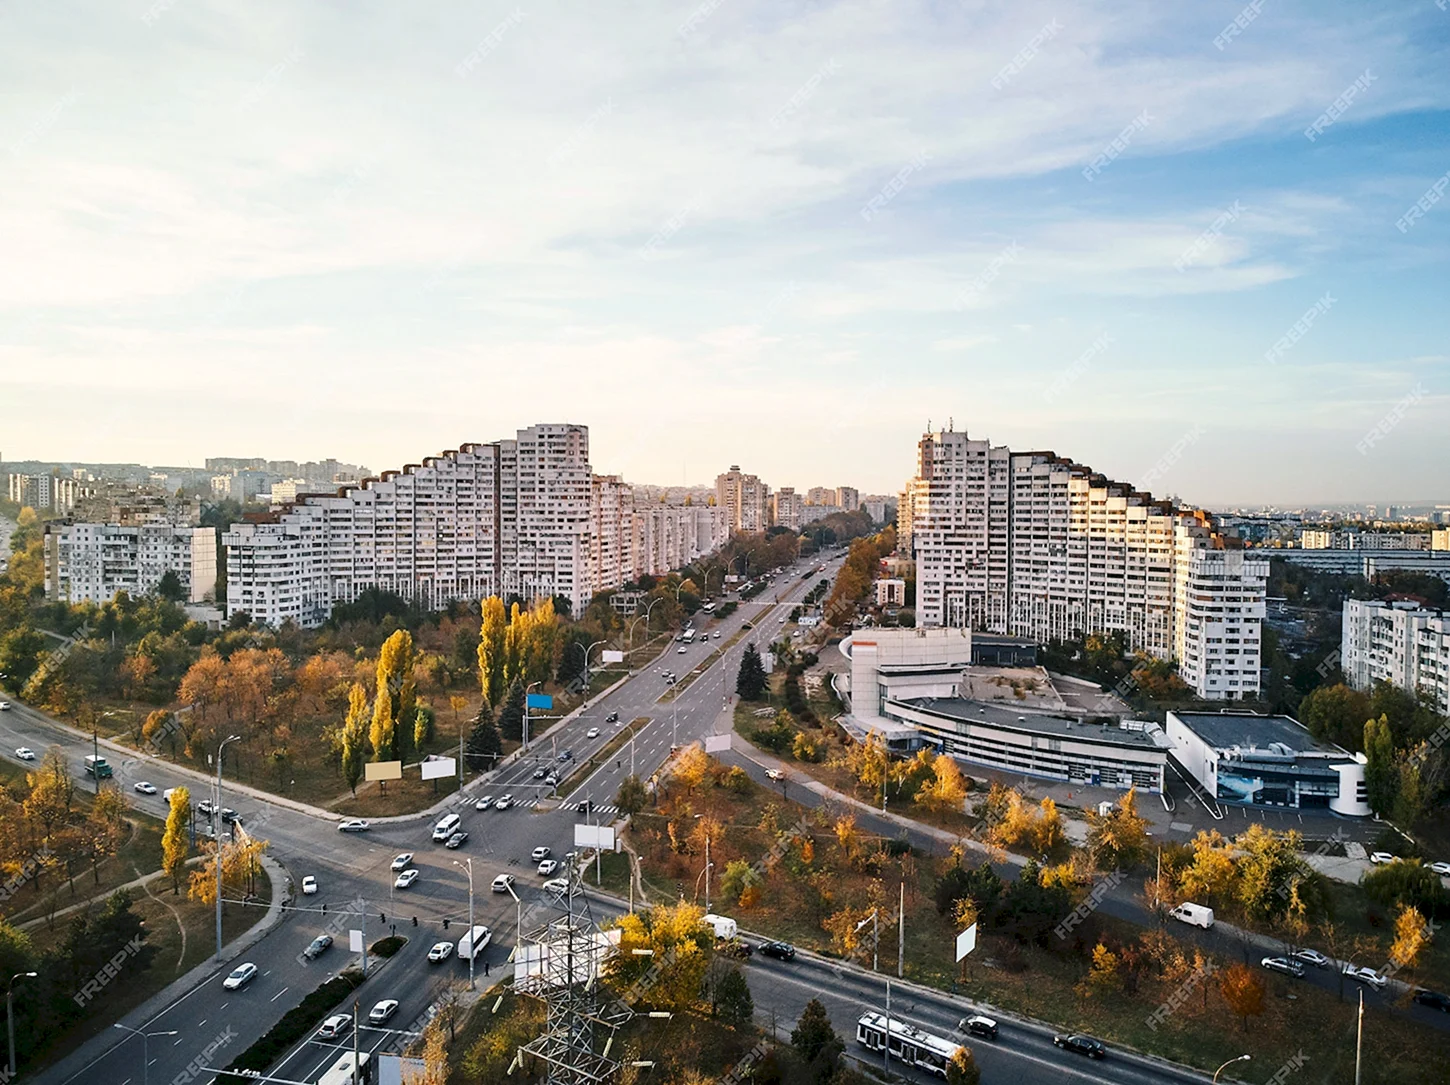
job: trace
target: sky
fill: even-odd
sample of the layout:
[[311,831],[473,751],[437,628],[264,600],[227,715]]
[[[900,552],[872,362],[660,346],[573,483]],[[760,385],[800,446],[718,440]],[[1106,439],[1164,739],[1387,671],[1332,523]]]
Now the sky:
[[1015,449],[1051,449],[1116,478],[1206,505],[1450,499],[1450,0],[1193,2],[807,2],[451,3],[0,0],[0,456],[199,466],[207,455],[344,460],[382,470],[544,420],[589,424],[594,470],[652,483],[706,482],[734,463],[778,486],[834,485],[894,494],[911,474],[920,434],[950,425]]

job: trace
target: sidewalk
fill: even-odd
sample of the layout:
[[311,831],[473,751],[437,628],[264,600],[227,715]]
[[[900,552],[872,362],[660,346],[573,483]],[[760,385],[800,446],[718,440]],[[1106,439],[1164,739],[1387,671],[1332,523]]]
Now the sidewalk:
[[[227,968],[233,960],[257,943],[279,923],[282,917],[289,880],[281,864],[264,854],[261,861],[269,877],[272,889],[271,900],[266,914],[254,927],[223,948],[223,959],[210,958],[170,984],[126,1016],[141,1022],[149,1021],[159,1012],[173,1004],[211,976]],[[113,1049],[130,1038],[130,1034],[111,1028],[106,1028],[61,1059],[33,1075],[32,1080],[39,1085],[58,1085],[86,1069]]]

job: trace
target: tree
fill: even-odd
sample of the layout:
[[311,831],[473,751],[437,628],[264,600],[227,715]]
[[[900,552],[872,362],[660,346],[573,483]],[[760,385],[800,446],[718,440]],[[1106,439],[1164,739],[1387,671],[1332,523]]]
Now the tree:
[[980,1085],[981,1073],[969,1048],[961,1045],[947,1062],[946,1075],[947,1085]]
[[928,809],[939,812],[953,811],[959,812],[963,811],[966,795],[966,781],[954,759],[947,754],[938,754],[931,762],[932,778],[927,780],[917,791],[916,802]]
[[1371,718],[1365,722],[1363,730],[1363,746],[1367,762],[1364,771],[1367,803],[1375,814],[1382,817],[1389,815],[1394,809],[1399,772],[1394,739],[1387,716],[1382,715],[1377,719]]
[[1178,891],[1184,899],[1207,905],[1227,901],[1233,893],[1236,875],[1233,857],[1223,836],[1216,830],[1199,832],[1192,843],[1194,856],[1192,862],[1180,872],[1178,882]]
[[645,786],[638,776],[630,773],[621,783],[616,796],[615,804],[621,814],[631,816],[644,809],[648,801],[648,795]]
[[830,1022],[826,1009],[819,999],[812,998],[805,1006],[796,1026],[791,1032],[791,1045],[804,1063],[811,1067],[826,1066],[833,1069],[844,1047]]
[[754,1005],[746,978],[738,967],[731,967],[723,974],[715,988],[714,1011],[717,1016],[726,1023],[737,1027],[746,1025],[753,1019]]
[[1089,826],[1088,849],[1100,870],[1127,870],[1137,865],[1146,857],[1148,822],[1136,811],[1136,789],[1130,788],[1105,817],[1092,810],[1087,811],[1086,816]]
[[174,570],[167,570],[160,579],[155,590],[156,595],[172,603],[179,603],[183,601],[186,594],[179,577]]
[[522,684],[515,682],[508,689],[505,700],[498,717],[499,730],[504,739],[522,743],[526,702],[525,688]]
[[1264,1011],[1264,1000],[1265,988],[1258,975],[1242,963],[1236,962],[1219,972],[1219,986],[1226,1003],[1234,1014],[1240,1017],[1243,1030],[1247,1031],[1248,1017],[1261,1015]]
[[170,807],[162,840],[163,870],[173,883],[173,892],[179,894],[181,876],[184,869],[188,851],[188,832],[191,815],[191,805],[188,788],[181,786],[172,791],[170,802]]
[[389,759],[389,755],[394,745],[396,728],[396,723],[392,713],[392,699],[384,694],[376,698],[373,704],[373,710],[369,737],[374,761]]
[[482,602],[482,620],[477,655],[481,690],[484,700],[496,710],[506,692],[504,676],[504,644],[507,627],[507,616],[503,600],[497,596],[490,596]]
[[367,693],[361,684],[354,682],[349,691],[349,706],[340,736],[341,750],[341,767],[344,780],[354,796],[358,783],[363,779],[366,754],[364,747],[368,710]]
[[1088,993],[1110,994],[1121,989],[1122,985],[1121,966],[1121,958],[1100,941],[1094,948],[1089,971],[1085,981],[1085,988]]
[[435,715],[433,709],[426,705],[419,705],[415,710],[415,714],[413,730],[413,741],[414,749],[420,752],[433,739],[435,730]]
[[766,687],[766,674],[760,654],[754,643],[749,643],[743,653],[737,677],[736,693],[745,701],[757,701],[761,699]]
[[1430,928],[1422,914],[1414,907],[1407,906],[1402,908],[1395,922],[1395,937],[1389,957],[1397,969],[1413,970],[1420,962],[1421,957],[1430,940]]
[[468,739],[465,754],[465,764],[469,769],[480,771],[494,766],[502,752],[502,738],[493,718],[488,702],[484,701],[481,705]]
[[[700,995],[713,944],[713,934],[702,921],[703,909],[682,900],[675,905],[658,905],[648,910],[620,917],[617,922],[621,935],[618,952],[606,966],[609,979],[622,991],[625,1001],[635,1005],[644,1002],[665,1010],[682,1011],[694,1006]],[[650,955],[635,954],[636,949],[652,950]]]
[[1298,717],[1315,737],[1354,751],[1362,740],[1364,723],[1371,716],[1369,697],[1341,683],[1314,689],[1305,696],[1299,707]]
[[[377,760],[404,760],[416,709],[416,682],[414,676],[414,647],[411,635],[407,630],[399,629],[389,636],[380,649],[377,663],[374,726],[374,753]],[[377,741],[380,716],[382,720],[381,731],[384,743],[381,747]],[[386,713],[381,713],[377,707],[385,701],[388,706]]]
[[680,756],[673,775],[688,792],[693,792],[701,786],[712,768],[712,760],[699,745],[691,745]]

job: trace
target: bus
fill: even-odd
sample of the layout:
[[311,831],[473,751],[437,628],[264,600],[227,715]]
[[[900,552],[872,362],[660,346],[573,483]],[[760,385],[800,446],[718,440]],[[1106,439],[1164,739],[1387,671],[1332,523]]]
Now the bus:
[[690,628],[683,631],[683,643],[689,644],[694,641],[696,634],[696,629]]
[[891,1017],[878,1013],[865,1013],[858,1019],[857,1042],[872,1051],[880,1052],[885,1048],[888,1031],[890,1038],[890,1057],[908,1066],[916,1066],[942,1078],[946,1077],[948,1063],[962,1045],[948,1039],[933,1035],[915,1027],[896,1017]]
[[357,1065],[354,1067],[354,1054],[350,1051],[338,1058],[317,1080],[316,1085],[369,1085],[373,1080],[370,1055],[366,1052],[359,1052],[357,1056]]
[[457,952],[459,959],[468,960],[472,958],[476,952],[482,951],[491,941],[491,931],[485,925],[476,925],[457,943]]

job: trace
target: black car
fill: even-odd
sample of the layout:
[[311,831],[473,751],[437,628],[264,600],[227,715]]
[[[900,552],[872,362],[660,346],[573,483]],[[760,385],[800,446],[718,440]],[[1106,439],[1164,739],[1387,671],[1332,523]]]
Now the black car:
[[972,1015],[960,1020],[958,1027],[960,1031],[995,1040],[998,1035],[998,1025],[996,1021],[981,1015]]
[[466,842],[469,834],[465,831],[459,831],[452,834],[446,842],[445,847],[451,849],[456,849]]
[[222,821],[227,824],[234,824],[239,820],[239,816],[237,812],[230,808],[223,808],[220,813]]
[[1080,1034],[1054,1035],[1053,1041],[1054,1045],[1094,1059],[1103,1059],[1106,1054],[1106,1049],[1102,1042],[1094,1038]]
[[561,762],[566,762],[572,760],[572,751],[568,749],[564,749],[558,756],[558,760]]
[[1413,1002],[1445,1012],[1450,1013],[1450,996],[1437,992],[1425,989],[1418,989],[1413,996]]
[[586,816],[590,814],[595,806],[592,800],[581,800],[577,806],[577,811],[579,815]]
[[759,949],[762,955],[786,961],[793,960],[796,955],[795,947],[789,943],[781,941],[768,941],[761,944]]
[[610,712],[605,719],[605,723],[612,724],[619,721],[619,712]]
[[323,934],[314,939],[304,951],[304,955],[308,960],[315,959],[328,949],[333,943],[333,937],[327,934]]

